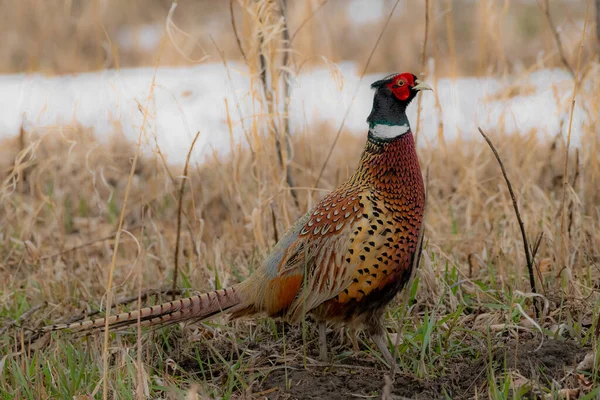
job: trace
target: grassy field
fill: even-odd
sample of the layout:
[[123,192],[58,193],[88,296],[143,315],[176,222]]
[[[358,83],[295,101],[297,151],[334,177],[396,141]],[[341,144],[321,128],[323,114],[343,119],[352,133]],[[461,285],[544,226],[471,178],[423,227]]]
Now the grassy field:
[[[0,399],[90,398],[245,399],[460,398],[521,399],[592,399],[600,396],[598,368],[593,360],[578,366],[588,354],[594,356],[598,345],[600,285],[600,72],[595,58],[592,15],[579,68],[577,60],[585,4],[557,14],[567,61],[581,80],[577,100],[588,115],[579,134],[583,146],[568,150],[560,126],[550,138],[534,130],[508,136],[501,126],[489,132],[512,184],[534,261],[538,297],[532,296],[521,232],[505,180],[489,146],[478,135],[418,148],[427,187],[425,244],[420,266],[406,290],[393,302],[384,318],[391,346],[396,347],[397,371],[391,373],[367,336],[359,335],[360,352],[355,352],[345,331],[329,330],[330,363],[318,361],[317,329],[310,319],[296,327],[263,317],[230,321],[222,316],[205,323],[112,334],[105,348],[102,334],[83,337],[64,332],[37,337],[34,330],[47,324],[78,320],[104,311],[110,274],[113,278],[113,313],[182,296],[224,287],[245,279],[259,265],[288,226],[352,173],[366,139],[342,130],[319,184],[315,184],[339,128],[325,124],[291,133],[292,154],[283,156],[294,185],[290,189],[278,160],[275,136],[260,132],[285,132],[285,115],[266,100],[257,99],[256,117],[246,130],[250,142],[201,164],[191,160],[184,180],[184,165],[167,165],[159,155],[138,154],[137,144],[126,141],[119,130],[99,141],[94,132],[77,125],[40,128],[0,141],[0,318]],[[468,7],[451,13],[465,4],[460,1],[435,2],[431,8],[429,53],[440,67],[425,74],[498,76],[510,72],[520,78],[542,67],[563,65],[542,11],[535,3]],[[106,67],[152,65],[159,50],[133,54],[114,51],[109,63],[99,44],[126,20],[134,24],[163,23],[171,2],[153,2],[154,7],[118,6],[113,2],[49,2],[46,9],[34,10],[31,2],[2,2],[1,8],[15,14],[12,21],[29,22],[33,39],[56,32],[56,50],[18,45],[30,58],[3,57],[2,71],[76,72]],[[369,27],[370,40],[346,47],[339,31],[350,22],[328,19],[340,2],[330,1],[307,22],[293,45],[295,68],[318,53],[334,61],[352,59],[364,63],[384,22]],[[424,9],[407,14],[405,10],[392,20],[368,70],[420,69]],[[256,17],[268,3],[244,1],[236,6],[241,41],[257,91],[261,90],[258,32],[279,32],[281,21],[271,14],[267,24],[259,24]],[[205,1],[193,6],[181,0],[178,27],[206,41],[206,33],[191,26],[196,14],[206,27],[211,19],[229,22],[229,5],[210,8]],[[177,49],[169,40],[158,64],[188,63],[178,50],[191,59],[201,58],[200,41]],[[217,41],[226,58],[240,58],[237,42],[228,29]],[[286,68],[277,56],[283,42],[268,41],[271,57],[267,72],[273,76]],[[73,40],[58,40],[67,29],[57,21],[79,21]],[[297,27],[312,13],[290,9],[290,27]],[[517,79],[496,95],[520,96]],[[562,103],[563,125],[569,125],[570,103]],[[318,29],[327,29],[330,49],[319,38]],[[176,293],[171,293],[175,264],[179,272]],[[273,97],[281,96],[285,88],[273,84]],[[397,41],[401,27],[415,31]],[[94,26],[94,8],[105,7]],[[467,53],[469,43],[477,43],[477,53]],[[498,34],[508,26],[518,26],[505,36]],[[120,222],[122,227],[117,250],[115,238]],[[65,9],[77,14],[65,20]],[[422,110],[422,115],[440,110]]]

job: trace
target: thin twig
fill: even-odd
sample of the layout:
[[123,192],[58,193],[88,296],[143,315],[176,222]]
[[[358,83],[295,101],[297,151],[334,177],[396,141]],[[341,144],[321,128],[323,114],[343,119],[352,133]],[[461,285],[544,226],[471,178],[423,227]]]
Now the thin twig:
[[545,0],[545,6],[542,6],[538,1],[538,4],[543,10],[550,26],[550,28],[554,36],[560,57],[562,62],[568,70],[572,77],[575,78],[575,73],[573,69],[567,59],[565,55],[561,39],[559,34],[553,21],[552,17],[550,13],[549,0]]
[[[280,9],[281,16],[283,20],[283,26],[282,37],[284,49],[283,55],[282,66],[279,72],[284,74],[283,84],[284,84],[284,106],[283,114],[285,119],[284,130],[284,139],[286,147],[287,159],[287,164],[292,158],[292,148],[290,140],[291,130],[291,120],[289,116],[289,109],[291,89],[290,86],[290,73],[289,62],[291,51],[291,42],[289,32],[287,13],[287,0],[281,0]],[[286,180],[288,185],[296,206],[299,207],[299,201],[297,193],[293,188],[295,185],[290,169],[287,165],[285,166]]]
[[291,36],[290,41],[290,43],[292,43],[297,35],[304,26],[306,24],[313,18],[316,14],[328,1],[329,0],[325,0],[320,4],[319,4],[309,16],[305,19],[302,22]]
[[[176,187],[176,180],[171,171],[162,151],[161,152],[160,148],[158,144],[156,133],[152,136],[154,137],[155,145],[156,145],[155,149],[158,154],[163,166],[163,167],[171,181],[174,187]],[[194,233],[188,217],[186,212],[183,210],[183,215],[186,219],[188,231],[190,236],[194,242],[196,242]],[[195,246],[193,246],[194,255],[198,256],[199,255]],[[175,199],[177,198],[170,189],[169,194]],[[144,108],[140,105],[140,110]]]
[[600,0],[595,0],[596,18],[596,37],[597,43],[596,43],[599,53],[600,51]]
[[[421,68],[418,74],[424,74],[425,69],[426,57],[426,53],[428,40],[429,20],[429,0],[425,0],[425,24],[424,39],[422,51],[421,64]],[[417,118],[415,134],[415,147],[418,142],[418,138],[420,130],[421,112],[422,95],[418,99]]]
[[[16,158],[14,164],[16,168],[17,163],[18,155],[22,153],[27,147],[27,143],[26,132],[24,128],[24,120],[21,123],[19,134],[19,151]],[[24,192],[24,185],[27,181],[28,175],[28,169],[24,167],[21,171],[21,179],[19,179],[19,192],[22,193]]]
[[[573,179],[572,188],[575,190],[579,176],[580,171],[579,162],[579,148],[576,148],[575,153],[575,173]],[[573,222],[573,216],[575,203],[572,199],[569,203],[569,221],[567,231],[568,234],[571,235],[571,230]]]
[[[142,343],[141,312],[138,312],[138,317],[136,327],[137,331],[136,340],[137,355],[136,359],[137,377],[138,385],[137,389],[138,399],[143,400],[144,396],[143,387],[144,382],[143,375],[142,355],[143,351]],[[138,288],[137,299],[137,309],[142,310],[142,298],[143,276],[143,272],[146,262],[146,250],[145,246],[141,245],[140,248],[139,258],[142,259],[138,267],[137,265],[137,284]],[[141,213],[141,223],[142,227],[140,237],[143,238],[145,231],[145,216],[146,214],[144,206],[140,207]]]
[[399,3],[399,0],[396,1],[384,24],[378,37],[373,47],[361,74],[350,103],[343,118],[334,140],[331,146],[314,185],[314,187],[318,187],[318,185],[325,169],[329,161],[333,151],[338,141],[347,118],[360,88],[360,85],[367,71],[373,56],[392,17],[395,10]]
[[600,313],[599,313],[596,319],[596,323],[594,331],[594,337],[597,341],[600,336]]
[[535,259],[540,247],[542,239],[543,239],[543,231],[538,234],[538,235],[536,239],[535,245],[534,245],[531,253],[532,255],[532,259],[534,262],[534,264],[539,281],[540,281],[541,289],[543,292],[545,297],[547,297],[547,293],[543,278],[539,266],[539,264],[535,263]]
[[[198,131],[193,140],[187,155],[183,173],[183,178],[180,186],[179,195],[178,207],[177,220],[177,224],[176,241],[174,259],[174,266],[172,287],[172,291],[175,291],[177,288],[178,274],[179,264],[179,250],[180,246],[181,226],[183,204],[183,200],[186,182],[188,178],[188,171],[189,161],[191,157],[192,152],[196,142],[200,134],[200,131]],[[175,300],[175,295],[173,295],[172,300]]]
[[230,11],[231,23],[232,27],[240,52],[242,55],[246,63],[246,65],[249,65],[248,59],[246,55],[240,40],[235,21],[235,18],[233,8],[233,1],[235,0],[230,0]]
[[543,235],[543,231],[538,234],[534,247],[533,245],[532,254],[532,258],[535,259],[535,257],[539,249]]
[[[517,219],[521,231],[526,258],[530,282],[531,292],[535,294],[537,293],[533,268],[534,268],[529,246],[523,222],[519,210],[515,195],[512,186],[508,177],[503,163],[496,149],[490,139],[485,134],[482,129],[478,127],[479,131],[493,152],[499,164],[510,194]],[[536,318],[539,318],[539,311],[537,302],[534,298],[533,302],[536,314]]]
[[[447,40],[449,55],[451,66],[451,76],[453,81],[455,81],[457,77],[456,45],[454,24],[453,19],[453,0],[446,0],[447,9],[445,13],[446,31]],[[454,97],[454,101],[456,101],[456,97]]]
[[[588,1],[587,4],[578,56],[577,69],[575,74],[573,74],[574,78],[574,82],[569,121],[567,136],[563,174],[563,189],[561,207],[561,235],[564,235],[561,241],[562,255],[566,250],[567,231],[565,233],[566,202],[568,182],[568,165],[573,119],[575,108],[576,97],[579,86],[579,77],[581,64],[582,50],[584,44],[590,5],[591,1]],[[566,255],[563,259],[566,261]],[[565,262],[565,268],[567,263]]]

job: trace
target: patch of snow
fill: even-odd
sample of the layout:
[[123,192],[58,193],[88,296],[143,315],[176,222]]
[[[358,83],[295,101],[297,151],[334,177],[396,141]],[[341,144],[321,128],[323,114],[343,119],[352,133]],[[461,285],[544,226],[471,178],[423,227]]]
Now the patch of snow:
[[[27,129],[75,123],[94,128],[100,138],[114,132],[115,123],[120,124],[126,137],[136,141],[144,118],[139,105],[146,106],[154,68],[137,68],[118,71],[112,70],[68,76],[46,77],[38,74],[0,75],[0,135],[17,135],[23,122]],[[476,128],[480,126],[490,132],[523,133],[535,128],[540,134],[555,135],[567,129],[568,124],[560,122],[568,118],[572,81],[567,73],[559,70],[540,70],[524,79],[510,78],[503,80],[488,78],[439,79],[434,91],[422,93],[421,135],[427,139],[419,143],[436,145],[439,122],[443,123],[445,140],[451,140],[459,135],[463,138],[479,138]],[[227,111],[232,119],[234,141],[240,144],[246,141],[242,125],[249,128],[254,110],[249,78],[243,65],[230,62],[229,73],[221,63],[208,63],[192,67],[160,68],[157,73],[154,95],[150,102],[145,149],[155,149],[154,135],[162,152],[174,163],[183,162],[196,132],[201,131],[194,155],[199,158],[209,156],[213,149],[225,154],[230,148],[230,134],[227,122]],[[316,123],[327,121],[337,128],[341,123],[359,83],[359,71],[355,63],[346,62],[336,65],[344,81],[335,80],[328,68],[307,69],[291,80],[292,93],[290,103],[290,120],[293,131],[298,132]],[[388,74],[366,75],[358,87],[357,95],[345,122],[345,129],[365,137],[368,129],[366,118],[371,109],[373,96],[370,84]],[[584,114],[583,109],[576,109],[573,128],[573,144],[577,145]],[[507,88],[516,85],[525,87],[524,94],[510,97],[501,95]],[[417,100],[407,109],[411,126],[416,129]],[[439,116],[435,104],[437,94],[442,111]],[[433,79],[425,79],[433,86]]]

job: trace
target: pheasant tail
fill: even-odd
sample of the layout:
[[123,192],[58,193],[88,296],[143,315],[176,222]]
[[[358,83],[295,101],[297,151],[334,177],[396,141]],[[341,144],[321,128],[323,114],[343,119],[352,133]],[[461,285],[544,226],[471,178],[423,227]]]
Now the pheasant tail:
[[[202,320],[223,312],[232,312],[246,308],[239,290],[239,285],[169,302],[133,311],[110,316],[108,320],[109,329],[120,328],[135,325],[140,321],[142,326],[157,325],[166,325],[193,319]],[[86,332],[105,329],[107,318],[99,318],[99,319],[49,326],[42,328],[42,332],[46,332],[67,329],[77,332]]]

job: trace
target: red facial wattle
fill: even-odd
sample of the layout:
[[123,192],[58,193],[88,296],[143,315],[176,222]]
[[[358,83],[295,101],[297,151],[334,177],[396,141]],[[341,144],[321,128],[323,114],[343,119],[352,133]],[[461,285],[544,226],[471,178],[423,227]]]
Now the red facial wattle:
[[394,77],[391,83],[387,84],[387,86],[399,100],[407,100],[410,96],[410,90],[415,84],[413,75],[409,73],[404,73],[398,75]]

